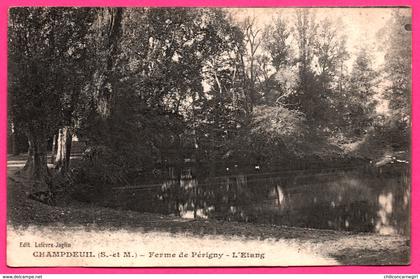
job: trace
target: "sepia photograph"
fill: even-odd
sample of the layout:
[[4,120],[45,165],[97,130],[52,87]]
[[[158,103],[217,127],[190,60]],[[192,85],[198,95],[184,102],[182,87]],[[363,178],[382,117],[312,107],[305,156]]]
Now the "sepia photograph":
[[199,7],[15,7],[9,9],[8,25],[7,238],[7,266],[14,267],[245,267],[410,265],[412,28],[411,7],[325,7],[219,8]]

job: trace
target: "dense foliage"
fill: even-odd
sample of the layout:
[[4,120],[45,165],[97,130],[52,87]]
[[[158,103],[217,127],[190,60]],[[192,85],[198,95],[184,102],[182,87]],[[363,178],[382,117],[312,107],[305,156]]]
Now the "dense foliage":
[[[358,156],[374,159],[383,155],[368,151],[370,145],[377,146],[380,137],[381,146],[397,151],[408,150],[410,85],[411,33],[400,28],[410,24],[410,17],[403,11],[396,12],[390,20],[382,37],[384,48],[383,68],[373,64],[370,50],[363,48],[356,54],[347,51],[345,34],[340,33],[342,23],[317,15],[308,9],[298,9],[293,19],[279,16],[269,25],[263,26],[250,16],[238,21],[226,9],[184,8],[25,8],[10,9],[9,46],[9,121],[18,133],[24,133],[29,141],[29,163],[33,165],[33,175],[40,179],[47,174],[46,163],[47,147],[55,135],[64,157],[70,156],[71,137],[75,136],[86,146],[84,156],[76,176],[79,182],[99,187],[155,180],[157,176],[180,180],[184,165],[193,164],[196,176],[209,177],[220,175],[233,166],[245,169],[258,165],[281,169],[283,163],[309,159],[325,161]],[[386,113],[377,109],[387,99],[389,103]]]

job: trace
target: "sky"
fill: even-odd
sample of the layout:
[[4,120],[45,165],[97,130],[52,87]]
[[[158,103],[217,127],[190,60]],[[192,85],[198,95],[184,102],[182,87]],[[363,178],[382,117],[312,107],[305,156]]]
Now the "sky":
[[[312,10],[316,18],[321,20],[327,16],[332,22],[342,21],[342,28],[337,31],[347,37],[347,50],[350,54],[350,58],[347,63],[350,69],[360,49],[365,48],[369,51],[374,68],[380,69],[384,61],[384,51],[381,47],[381,41],[377,36],[384,32],[384,26],[386,26],[387,21],[391,19],[392,14],[395,9],[400,9],[400,12],[411,14],[411,9],[405,8],[386,7],[368,8],[307,8]],[[249,16],[255,18],[255,22],[259,29],[272,22],[275,17],[280,16],[293,26],[295,18],[296,8],[228,8],[227,10],[231,13],[234,19],[239,22],[245,17]],[[377,111],[381,113],[387,113],[388,102],[379,95],[377,95],[378,101]]]
[[[375,64],[380,64],[383,58],[383,54],[378,48],[378,42],[377,35],[391,17],[393,10],[399,8],[368,8],[309,8],[315,13],[316,17],[320,19],[324,17],[329,17],[332,21],[341,20],[343,23],[343,30],[338,30],[347,36],[347,49],[354,54],[362,47],[366,47],[374,56]],[[294,16],[297,8],[233,8],[227,10],[232,14],[234,19],[240,21],[243,17],[248,16],[255,17],[256,23],[262,27],[265,25],[270,24],[277,15],[281,15],[283,18],[290,19],[290,24],[293,25]],[[411,13],[411,9],[403,9],[404,12]]]

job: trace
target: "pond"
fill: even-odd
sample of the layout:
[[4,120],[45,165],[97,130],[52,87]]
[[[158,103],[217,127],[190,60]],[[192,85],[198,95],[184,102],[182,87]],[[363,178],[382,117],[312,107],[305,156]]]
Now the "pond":
[[271,172],[239,173],[210,178],[194,178],[188,170],[183,172],[182,180],[168,179],[161,183],[117,188],[113,190],[108,205],[127,209],[168,214],[177,214],[186,218],[213,218],[231,221],[239,221],[301,227],[366,232],[374,232],[382,234],[409,234],[410,183],[407,165],[394,165],[381,168],[363,168],[308,170],[294,170]]

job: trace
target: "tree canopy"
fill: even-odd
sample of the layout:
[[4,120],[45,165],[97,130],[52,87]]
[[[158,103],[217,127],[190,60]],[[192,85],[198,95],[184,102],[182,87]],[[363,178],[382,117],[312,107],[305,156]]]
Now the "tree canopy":
[[[121,183],[137,177],[146,177],[158,166],[175,167],[178,176],[185,161],[193,161],[205,175],[216,176],[226,164],[271,164],[310,157],[326,160],[351,156],[345,145],[359,143],[372,144],[374,138],[385,137],[386,144],[396,149],[408,149],[408,141],[404,142],[410,126],[411,50],[410,16],[404,11],[396,11],[389,20],[381,37],[385,48],[372,50],[360,47],[358,52],[348,48],[342,21],[324,17],[309,9],[297,9],[293,17],[277,15],[272,22],[263,26],[253,17],[234,18],[228,9],[187,8],[15,8],[10,10],[9,41],[9,120],[15,128],[25,134],[29,143],[29,163],[34,175],[40,179],[47,174],[47,147],[54,137],[69,141],[75,136],[85,144],[90,158],[85,160],[81,172],[95,168],[104,183]],[[376,57],[383,54],[383,63],[378,65]],[[388,100],[387,113],[379,110]]]

